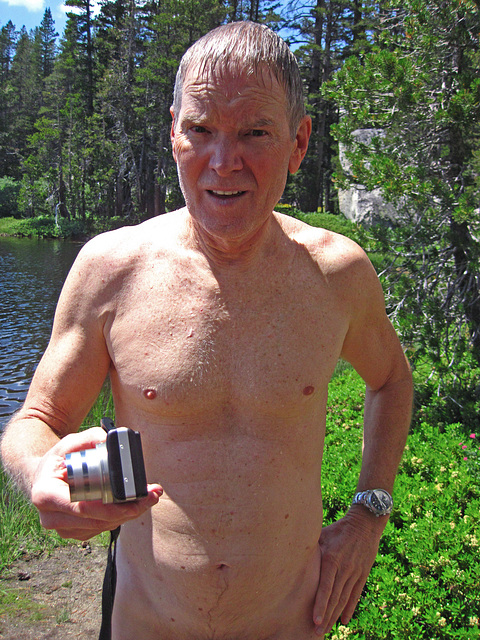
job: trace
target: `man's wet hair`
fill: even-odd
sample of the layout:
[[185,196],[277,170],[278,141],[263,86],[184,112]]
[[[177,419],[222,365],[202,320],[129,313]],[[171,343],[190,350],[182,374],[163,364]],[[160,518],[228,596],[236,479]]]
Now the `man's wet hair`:
[[211,31],[197,41],[187,50],[182,59],[177,73],[174,92],[173,110],[176,118],[180,112],[183,86],[188,71],[193,68],[198,76],[214,74],[220,78],[223,74],[234,75],[255,75],[261,78],[267,71],[284,88],[287,104],[289,122],[291,134],[295,137],[298,126],[305,113],[302,81],[297,61],[287,44],[280,36],[264,25],[248,21],[241,21],[223,25]]

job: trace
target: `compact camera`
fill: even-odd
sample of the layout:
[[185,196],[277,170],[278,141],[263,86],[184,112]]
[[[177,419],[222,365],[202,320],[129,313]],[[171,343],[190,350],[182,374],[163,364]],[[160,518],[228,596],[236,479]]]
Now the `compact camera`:
[[107,432],[106,442],[98,443],[95,448],[66,454],[66,463],[71,502],[82,501],[102,500],[103,504],[125,502],[134,500],[148,495],[140,433],[128,428],[116,428],[112,420],[104,417],[101,421],[101,425]]

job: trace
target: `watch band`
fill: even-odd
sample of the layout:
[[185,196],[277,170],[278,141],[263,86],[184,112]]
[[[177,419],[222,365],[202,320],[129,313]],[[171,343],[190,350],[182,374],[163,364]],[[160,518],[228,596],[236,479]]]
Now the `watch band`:
[[361,504],[370,510],[377,517],[390,514],[393,508],[393,500],[391,495],[384,489],[374,489],[372,490],[368,490],[357,492],[353,498],[352,505]]

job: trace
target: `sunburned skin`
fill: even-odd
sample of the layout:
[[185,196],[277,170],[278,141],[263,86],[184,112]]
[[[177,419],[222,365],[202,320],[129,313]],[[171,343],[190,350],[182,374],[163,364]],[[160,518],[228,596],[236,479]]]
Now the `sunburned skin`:
[[[133,426],[141,432],[148,478],[163,485],[164,493],[157,506],[140,519],[123,526],[118,553],[119,574],[114,617],[114,640],[127,640],[140,632],[143,639],[228,638],[300,640],[316,637],[311,614],[319,572],[318,542],[322,519],[320,470],[324,438],[327,385],[339,356],[347,326],[345,304],[318,265],[307,248],[311,232],[326,252],[332,237],[279,215],[272,220],[270,232],[277,237],[278,256],[270,254],[260,270],[257,264],[240,277],[233,270],[226,275],[212,272],[202,253],[188,248],[178,249],[185,212],[164,216],[155,232],[139,229],[141,237],[178,237],[174,243],[127,241],[111,259],[130,262],[128,270],[116,265],[113,271],[127,274],[116,285],[121,304],[110,309],[104,330],[112,362],[110,375],[116,403],[117,424]],[[132,321],[142,309],[142,323]]]
[[[348,361],[366,382],[364,446],[357,491],[379,486],[391,492],[408,431],[412,393],[411,375],[400,344],[386,313],[381,285],[364,251],[348,239],[272,211],[284,191],[287,173],[297,171],[307,150],[312,120],[304,115],[293,133],[283,87],[262,68],[258,77],[252,73],[185,74],[180,110],[174,115],[171,133],[172,147],[187,207],[96,238],[83,247],[68,277],[59,300],[50,343],[36,371],[24,407],[11,422],[2,441],[2,455],[10,472],[23,479],[45,527],[81,541],[122,524],[117,553],[118,580],[113,616],[113,640],[312,640],[328,632],[339,617],[344,624],[351,618],[376,555],[386,519],[377,518],[361,505],[354,505],[336,522],[322,529],[322,460],[325,436],[328,384],[340,357]],[[145,498],[128,504],[71,503],[63,467],[58,467],[67,452],[91,447],[106,437],[99,427],[76,433],[109,374],[117,424],[140,431],[150,490]]]

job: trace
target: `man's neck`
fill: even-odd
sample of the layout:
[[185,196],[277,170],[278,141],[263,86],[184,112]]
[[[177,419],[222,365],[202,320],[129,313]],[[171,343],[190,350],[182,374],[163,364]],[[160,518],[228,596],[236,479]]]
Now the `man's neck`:
[[255,267],[263,260],[274,252],[280,229],[278,222],[272,213],[253,233],[239,238],[211,236],[188,215],[188,243],[204,254],[213,269],[248,270]]

